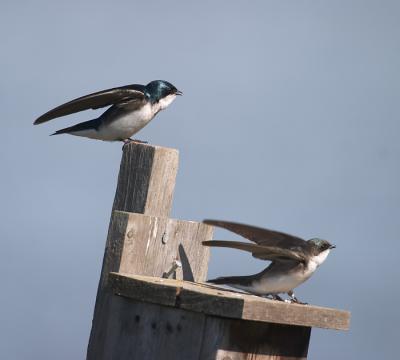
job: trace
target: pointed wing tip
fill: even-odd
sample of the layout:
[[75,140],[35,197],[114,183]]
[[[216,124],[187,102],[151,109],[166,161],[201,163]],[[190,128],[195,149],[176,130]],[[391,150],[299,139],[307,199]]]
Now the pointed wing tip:
[[38,125],[43,123],[47,121],[48,119],[43,117],[42,115],[41,117],[37,118],[33,123],[33,125]]
[[205,219],[204,218],[203,223],[210,225],[214,225],[218,223],[220,221],[216,220],[209,219]]
[[63,115],[55,114],[54,111],[56,109],[53,109],[40,116],[34,121],[33,125],[38,125],[49,121],[58,117],[65,116]]

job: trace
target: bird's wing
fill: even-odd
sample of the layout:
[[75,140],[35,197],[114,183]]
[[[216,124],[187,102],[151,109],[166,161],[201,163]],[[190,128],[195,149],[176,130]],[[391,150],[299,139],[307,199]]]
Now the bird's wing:
[[55,118],[60,117],[81,111],[91,109],[95,109],[135,99],[141,100],[145,98],[145,86],[134,84],[130,85],[104,90],[84,96],[78,98],[61,105],[47,112],[35,120],[34,125],[43,123]]
[[239,223],[225,221],[215,220],[210,220],[208,219],[203,221],[204,223],[226,229],[242,236],[260,245],[269,246],[276,246],[285,248],[294,247],[306,247],[306,241],[298,237],[284,233],[263,228],[248,225]]
[[301,262],[306,261],[306,254],[299,248],[284,249],[280,247],[272,246],[266,246],[248,243],[232,241],[214,240],[204,241],[201,243],[206,246],[217,247],[225,247],[237,249],[245,251],[252,253],[253,257],[264,260],[277,261],[286,261],[288,260],[293,261],[293,260]]

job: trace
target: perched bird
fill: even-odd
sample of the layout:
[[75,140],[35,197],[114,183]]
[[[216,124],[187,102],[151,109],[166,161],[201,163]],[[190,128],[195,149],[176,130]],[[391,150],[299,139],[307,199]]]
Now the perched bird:
[[204,223],[226,229],[238,234],[250,240],[255,243],[213,240],[202,242],[206,246],[234,248],[252,253],[254,258],[272,261],[267,268],[258,274],[246,276],[234,276],[224,277],[208,280],[209,283],[221,284],[236,288],[261,296],[269,296],[277,300],[282,300],[278,294],[287,293],[293,302],[301,303],[294,295],[293,289],[306,281],[325,260],[330,252],[335,246],[325,240],[314,238],[306,241],[298,237],[275,231],[233,222],[213,220],[204,220]]
[[[64,134],[68,134],[106,141],[122,141],[125,143],[132,141],[131,136],[136,133],[151,121],[158,112],[166,108],[173,102],[177,95],[182,95],[182,92],[178,90],[171,83],[161,80],[156,80],[144,85],[134,84],[105,90],[94,93],[72,100],[49,111],[35,120],[34,125],[43,123],[53,119],[81,111],[91,109],[95,109],[110,106],[102,115],[95,119],[79,123],[73,126],[56,131],[53,135]],[[134,141],[142,142],[139,139]]]

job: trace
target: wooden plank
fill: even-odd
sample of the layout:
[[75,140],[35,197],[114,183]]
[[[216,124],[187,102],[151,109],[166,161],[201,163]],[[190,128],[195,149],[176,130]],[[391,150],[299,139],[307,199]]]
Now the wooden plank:
[[113,206],[113,210],[117,210],[129,212],[141,213],[154,216],[164,217],[168,217],[172,207],[173,195],[179,160],[179,154],[177,150],[173,149],[135,143],[130,143],[123,147],[123,152],[115,197]]
[[[145,208],[143,213],[147,215],[169,217],[172,205],[176,178],[178,169],[179,157],[178,150],[159,147],[155,147],[155,150],[152,165],[152,169]],[[119,211],[124,209],[115,209]]]
[[203,314],[147,303],[140,302],[121,297],[115,297],[110,309],[113,315],[110,319],[104,345],[104,351],[95,360],[153,360],[184,360],[201,359],[200,355],[205,318]]
[[109,271],[119,271],[124,238],[128,221],[128,215],[125,213],[118,216],[112,216],[110,223],[104,256],[101,274],[97,293],[92,325],[87,354],[87,359],[100,359],[104,351],[104,341],[107,336],[108,323],[110,316],[110,304],[114,298],[109,283]]
[[[110,273],[110,285],[112,288],[114,293],[129,298],[140,301],[169,306],[175,306],[176,304],[178,293],[183,285],[179,286],[173,285],[177,282],[182,283],[182,281],[175,281],[171,279],[161,279],[157,278],[140,276],[122,275],[118,273]],[[148,277],[150,281],[145,281]]]
[[104,351],[96,360],[160,359],[165,360],[243,360],[302,359],[306,358],[310,334],[310,328],[299,327],[221,318],[164,306],[132,300],[124,297],[115,297],[115,301],[111,302],[111,310],[114,315],[109,322],[105,339]]
[[[162,279],[142,276],[117,273],[111,273],[110,277],[114,292],[119,295],[168,306],[173,306],[192,311],[222,317],[253,321],[309,327],[316,327],[328,329],[349,330],[350,313],[346,311],[309,305],[291,304],[262,298],[248,294],[235,292],[195,283],[170,279]],[[145,296],[139,294],[145,290]]]
[[98,292],[108,286],[108,276],[111,271],[120,271],[120,264],[126,231],[128,224],[129,217],[127,213],[121,214],[114,214],[111,218],[110,224],[103,261],[101,277],[100,278],[99,287]]
[[306,327],[254,322],[232,319],[223,319],[211,316],[206,316],[206,321],[204,325],[203,340],[203,344],[199,359],[214,360],[262,360],[307,359],[308,347],[311,332],[311,328]]
[[209,289],[199,286],[188,285],[188,287],[184,286],[180,293],[180,307],[193,311],[197,311],[219,316],[235,318],[246,320],[267,322],[292,325],[314,327],[341,330],[348,330],[349,326],[350,314],[346,311],[316,306],[287,303],[263,298],[248,294],[229,292],[222,290]]
[[[169,216],[171,209],[179,159],[177,150],[142,144],[132,143],[124,146],[115,198],[112,209],[140,213],[165,218]],[[87,359],[100,359],[105,350],[104,345],[108,326],[111,315],[110,311],[114,297],[108,283],[108,275],[110,271],[120,271],[121,260],[125,261],[125,271],[129,271],[130,263],[126,262],[127,255],[123,252],[130,249],[124,245],[128,235],[128,229],[129,214],[113,212],[111,217],[96,301],[87,355]],[[148,268],[144,273],[151,273]],[[189,237],[188,241],[193,240]],[[138,243],[142,240],[138,239]]]
[[92,342],[93,346],[89,345],[88,354],[88,359],[100,359],[106,350],[105,343],[110,322],[115,314],[112,313],[113,303],[112,292],[110,291],[109,276],[110,271],[123,271],[130,274],[140,274],[160,277],[169,270],[174,259],[178,259],[183,263],[182,272],[176,274],[182,278],[199,281],[204,281],[206,276],[209,257],[209,248],[202,246],[202,241],[212,238],[212,227],[201,223],[184,221],[143,215],[139,214],[116,211],[113,214],[103,264],[103,268],[98,293],[92,330],[92,338],[97,340]]
[[202,246],[202,241],[212,238],[212,227],[202,223],[155,217],[131,213],[116,212],[115,216],[128,217],[126,232],[124,236],[119,272],[134,274],[160,277],[171,268],[173,262],[176,258],[182,262],[183,270],[180,274],[181,278],[187,280],[204,281],[206,277],[209,257],[210,253],[208,248]]

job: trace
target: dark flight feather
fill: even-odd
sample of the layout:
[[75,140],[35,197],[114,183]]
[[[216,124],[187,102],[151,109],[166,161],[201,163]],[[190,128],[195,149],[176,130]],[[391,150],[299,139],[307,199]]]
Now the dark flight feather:
[[250,252],[252,253],[253,257],[263,260],[276,261],[293,261],[293,260],[297,261],[302,262],[306,261],[307,257],[302,248],[296,248],[292,250],[275,246],[267,246],[249,243],[240,242],[234,241],[211,240],[209,241],[203,241],[202,244],[206,246],[217,247],[224,247],[237,249]]
[[205,219],[207,220],[202,221],[206,224],[216,226],[231,231],[248,239],[260,245],[271,246],[277,246],[286,248],[293,247],[306,247],[306,241],[298,237],[280,232],[258,227],[248,225],[239,223],[217,220]]
[[243,286],[251,286],[251,285],[254,280],[253,276],[229,276],[225,277],[219,277],[214,279],[210,279],[206,282],[211,283],[220,285],[239,284]]
[[70,127],[64,128],[56,131],[55,133],[51,134],[51,136],[54,135],[64,134],[69,133],[92,129],[97,130],[99,127],[101,123],[100,119],[94,119],[77,124]]
[[96,109],[136,99],[141,100],[146,97],[145,90],[145,86],[136,84],[135,84],[109,89],[86,95],[63,104],[47,112],[35,120],[34,124],[37,125],[48,121],[52,119],[64,116],[81,111],[91,109]]

